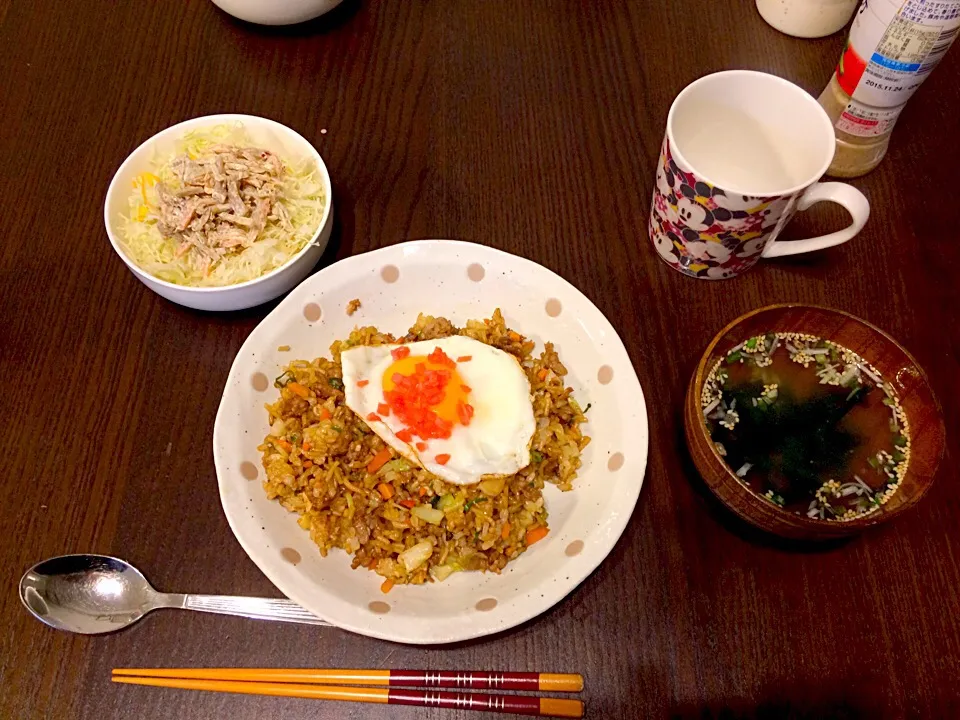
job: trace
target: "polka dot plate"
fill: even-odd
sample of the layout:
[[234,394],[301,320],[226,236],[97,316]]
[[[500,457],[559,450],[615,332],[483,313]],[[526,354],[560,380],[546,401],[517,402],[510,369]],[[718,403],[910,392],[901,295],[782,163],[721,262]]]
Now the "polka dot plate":
[[[457,241],[427,240],[404,243],[345,259],[310,276],[258,325],[243,345],[229,373],[214,429],[214,455],[223,508],[234,534],[253,561],[285,595],[340,628],[372,637],[413,644],[438,644],[465,640],[506,630],[542,614],[576,588],[610,553],[629,521],[641,489],[647,459],[648,425],[643,392],[622,341],[604,315],[576,288],[539,264],[491,248]],[[276,399],[271,381],[291,359],[329,356],[329,345],[362,324],[399,334],[406,332],[420,312],[450,318],[455,324],[490,316],[499,306],[509,326],[539,343],[553,342],[569,372],[567,379],[581,405],[592,404],[584,431],[593,439],[583,453],[583,465],[573,490],[564,493],[549,485],[544,492],[551,530],[548,536],[509,564],[501,574],[461,572],[440,583],[395,587],[387,596],[380,591],[382,578],[365,569],[352,570],[347,553],[334,549],[324,559],[292,513],[266,498],[257,446],[269,430],[264,404]],[[362,305],[351,317],[345,310],[354,298]]]

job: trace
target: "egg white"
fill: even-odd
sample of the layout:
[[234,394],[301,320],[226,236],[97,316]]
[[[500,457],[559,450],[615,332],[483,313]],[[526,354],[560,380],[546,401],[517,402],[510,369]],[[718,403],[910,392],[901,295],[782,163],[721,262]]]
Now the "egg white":
[[[457,373],[471,389],[467,400],[475,412],[468,426],[455,424],[450,438],[421,441],[417,436],[408,444],[395,436],[404,426],[394,415],[384,417],[380,421],[367,419],[384,401],[383,374],[395,362],[390,352],[401,345],[361,346],[346,349],[341,354],[346,405],[394,450],[437,476],[454,484],[467,485],[477,483],[486,475],[512,475],[530,463],[530,444],[535,428],[530,385],[525,372],[515,357],[496,348],[464,336],[450,337],[404,344],[413,356],[427,356],[437,347],[452,359],[470,355],[471,361],[457,363]],[[451,458],[444,466],[436,462],[434,457],[447,453]],[[414,445],[419,441],[427,443],[428,449],[420,453]],[[369,383],[359,388],[357,383],[364,380]]]

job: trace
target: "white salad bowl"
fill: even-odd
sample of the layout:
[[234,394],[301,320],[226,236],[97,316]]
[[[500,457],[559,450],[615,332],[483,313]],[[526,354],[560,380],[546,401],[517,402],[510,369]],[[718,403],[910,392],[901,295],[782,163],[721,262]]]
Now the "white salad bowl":
[[[222,311],[238,310],[255,306],[276,298],[299,284],[318,262],[329,240],[333,220],[332,189],[329,174],[317,150],[297,132],[275,121],[255,116],[239,114],[219,114],[190,119],[170,127],[148,139],[129,155],[119,168],[108,188],[104,208],[104,220],[107,234],[113,248],[134,275],[149,288],[168,300],[187,307],[203,310]],[[189,131],[236,123],[241,124],[255,145],[274,152],[286,160],[307,158],[315,164],[326,202],[320,222],[310,241],[283,265],[258,278],[233,285],[210,287],[195,287],[180,285],[157,278],[135,264],[123,250],[119,241],[125,215],[129,212],[129,199],[132,185],[136,177],[150,169],[155,159],[175,152],[177,143]]]

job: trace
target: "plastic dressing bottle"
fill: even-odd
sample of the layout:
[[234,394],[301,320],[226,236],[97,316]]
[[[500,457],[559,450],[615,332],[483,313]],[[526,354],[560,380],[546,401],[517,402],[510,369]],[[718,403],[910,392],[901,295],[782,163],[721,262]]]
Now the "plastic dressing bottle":
[[960,0],[863,0],[853,22],[848,40],[835,72],[818,100],[834,122],[837,140],[837,152],[827,174],[838,177],[855,177],[866,173],[878,165],[886,153],[893,128],[906,103],[946,53],[960,31]]

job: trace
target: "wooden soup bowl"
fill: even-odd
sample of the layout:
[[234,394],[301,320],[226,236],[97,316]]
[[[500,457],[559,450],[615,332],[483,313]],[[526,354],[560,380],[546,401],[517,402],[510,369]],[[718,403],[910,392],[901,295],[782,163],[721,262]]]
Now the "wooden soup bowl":
[[[814,306],[782,304],[765,307],[741,316],[726,326],[715,336],[703,355],[689,384],[684,407],[685,436],[694,464],[710,489],[729,509],[754,526],[783,537],[806,540],[823,540],[850,535],[899,515],[918,501],[931,485],[944,450],[945,430],[941,409],[925,374],[911,355],[889,335],[872,325],[845,312]],[[853,351],[869,362],[893,385],[908,419],[911,433],[911,455],[906,475],[896,493],[874,513],[849,521],[835,521],[814,519],[787,511],[761,497],[741,482],[719,454],[709,434],[700,403],[703,384],[714,364],[733,347],[751,337],[771,332],[800,332],[832,341]]]

